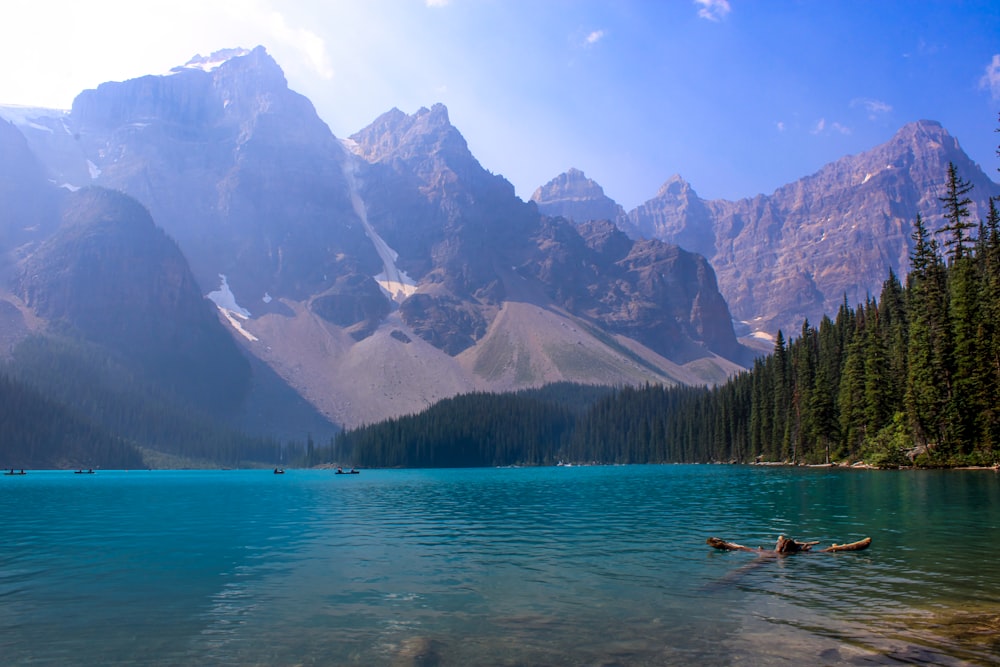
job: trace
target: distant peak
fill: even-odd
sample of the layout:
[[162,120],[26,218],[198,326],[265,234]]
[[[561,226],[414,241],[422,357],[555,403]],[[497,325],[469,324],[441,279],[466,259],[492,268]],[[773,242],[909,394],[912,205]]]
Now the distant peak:
[[[250,50],[241,47],[218,50],[208,56],[204,56],[197,54],[179,69],[200,69],[207,72],[211,72],[232,59],[246,56],[251,54]],[[259,49],[263,47],[256,47]]]
[[564,194],[571,191],[580,196],[585,195],[604,197],[603,187],[591,179],[587,178],[583,171],[572,167],[560,174],[536,190],[532,198],[537,201],[542,198],[547,198],[558,192]]
[[907,138],[922,135],[930,135],[936,137],[948,137],[950,135],[940,122],[931,120],[918,120],[906,124],[897,131],[896,137]]
[[680,174],[674,174],[664,182],[657,194],[658,198],[668,195],[672,195],[676,196],[688,191],[692,191],[690,184],[682,178]]
[[447,107],[441,103],[435,103],[429,110],[425,107],[421,107],[412,117],[416,120],[423,120],[428,126],[446,127],[451,125]]

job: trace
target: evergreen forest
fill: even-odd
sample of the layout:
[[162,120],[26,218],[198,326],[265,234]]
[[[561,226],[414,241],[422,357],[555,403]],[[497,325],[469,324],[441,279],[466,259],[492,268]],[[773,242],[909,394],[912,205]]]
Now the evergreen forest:
[[28,337],[15,347],[9,360],[0,367],[0,467],[47,469],[74,468],[135,468],[172,466],[201,467],[272,465],[284,457],[301,458],[303,445],[242,433],[210,413],[172,393],[105,348],[75,338],[49,335]]

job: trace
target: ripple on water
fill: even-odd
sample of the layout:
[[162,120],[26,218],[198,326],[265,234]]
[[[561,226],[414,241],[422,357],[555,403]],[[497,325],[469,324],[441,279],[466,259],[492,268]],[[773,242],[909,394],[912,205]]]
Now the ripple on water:
[[[702,466],[640,466],[597,468],[428,471],[368,471],[345,480],[321,471],[293,471],[279,478],[264,472],[103,474],[84,481],[56,473],[33,475],[18,485],[0,484],[0,510],[19,519],[0,527],[0,643],[10,664],[78,662],[97,664],[498,664],[787,664],[791,662],[889,664],[913,658],[933,658],[942,664],[987,663],[998,656],[992,613],[1000,599],[1000,574],[991,566],[1000,520],[1000,499],[994,477]],[[758,563],[754,554],[712,552],[703,542],[710,535],[771,547],[778,534],[839,543],[871,535],[875,543],[868,552],[804,555]],[[958,614],[971,600],[982,609],[978,616]]]

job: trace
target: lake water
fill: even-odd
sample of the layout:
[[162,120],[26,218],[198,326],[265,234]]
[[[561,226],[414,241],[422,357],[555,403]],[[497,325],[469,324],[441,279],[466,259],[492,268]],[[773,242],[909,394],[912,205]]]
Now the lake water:
[[[991,471],[899,472],[721,466],[631,466],[453,470],[364,471],[350,476],[315,470],[273,475],[270,471],[36,472],[0,480],[0,661],[9,665],[391,665],[988,664],[1000,661],[1000,475]],[[801,555],[763,561],[745,552],[715,552],[704,543],[708,535],[751,545],[772,546],[779,534],[831,543],[874,537],[867,552]]]

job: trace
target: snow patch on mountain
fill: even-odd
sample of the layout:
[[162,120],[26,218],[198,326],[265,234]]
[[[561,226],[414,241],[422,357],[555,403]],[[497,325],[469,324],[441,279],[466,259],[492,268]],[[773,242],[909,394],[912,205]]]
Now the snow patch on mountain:
[[234,295],[229,286],[226,275],[220,274],[220,288],[207,294],[207,298],[214,302],[218,309],[234,329],[251,343],[260,340],[243,327],[243,322],[250,318],[250,312],[239,306]]
[[175,67],[171,70],[171,74],[179,72],[184,70],[197,69],[207,72],[211,72],[232,59],[245,56],[250,54],[249,49],[239,48],[232,48],[217,51],[208,56],[204,56],[197,54],[182,66]]
[[[378,234],[370,224],[367,217],[367,210],[358,188],[356,176],[356,165],[352,155],[348,152],[343,163],[343,172],[348,185],[353,209],[360,220],[367,236],[372,242],[376,251],[383,263],[383,272],[373,277],[391,300],[400,303],[415,292],[417,287],[415,282],[403,271],[399,270],[395,263],[398,258],[398,253],[389,246]],[[350,147],[345,144],[345,150],[350,151]]]
[[235,297],[228,283],[227,276],[223,274],[219,274],[220,282],[220,288],[205,295],[221,309],[228,310],[241,316],[242,318],[247,319],[251,317],[250,312],[238,305]]

